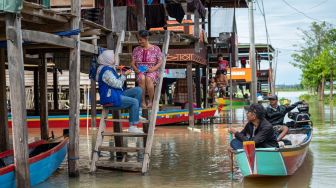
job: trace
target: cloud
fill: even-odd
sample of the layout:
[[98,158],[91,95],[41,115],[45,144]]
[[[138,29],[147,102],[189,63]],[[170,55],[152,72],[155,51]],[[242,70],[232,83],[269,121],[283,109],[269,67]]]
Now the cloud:
[[[298,29],[308,30],[310,25],[314,20],[308,18],[289,7],[281,1],[273,1],[269,0],[264,2],[266,16],[271,43],[273,46],[281,51],[278,56],[277,84],[295,84],[300,83],[300,79],[301,71],[288,63],[294,61],[291,56],[295,49],[294,45],[302,43],[301,40],[301,33]],[[336,25],[335,1],[325,1],[325,2],[310,0],[287,0],[290,4],[314,19],[327,21]],[[238,41],[244,43],[249,43],[249,32],[248,9],[238,9],[237,13]],[[266,43],[266,35],[263,18],[258,8],[256,6],[254,15],[255,21],[255,43]],[[213,37],[221,31],[221,24],[223,17],[219,9],[213,16]]]

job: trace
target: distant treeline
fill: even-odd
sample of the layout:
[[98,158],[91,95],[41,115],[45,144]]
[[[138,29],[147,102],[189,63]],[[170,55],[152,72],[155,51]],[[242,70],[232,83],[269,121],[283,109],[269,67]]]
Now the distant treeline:
[[276,85],[276,90],[279,91],[285,91],[290,90],[288,91],[299,90],[304,90],[304,89],[303,85],[299,84],[288,85],[282,84],[284,85]]

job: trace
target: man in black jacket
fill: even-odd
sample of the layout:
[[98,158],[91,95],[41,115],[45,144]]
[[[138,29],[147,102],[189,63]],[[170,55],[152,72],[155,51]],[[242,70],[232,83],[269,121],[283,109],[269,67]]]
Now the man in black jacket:
[[273,126],[276,132],[277,136],[277,140],[279,141],[286,135],[288,131],[288,127],[284,125],[284,119],[285,115],[296,107],[300,104],[302,104],[302,101],[300,101],[288,106],[282,105],[278,105],[278,99],[277,95],[273,95],[268,97],[270,104],[266,109],[266,118]]
[[234,134],[236,138],[232,140],[230,144],[232,148],[236,150],[238,149],[242,149],[243,147],[243,142],[246,141],[254,141],[257,148],[278,147],[278,143],[277,143],[275,134],[273,128],[273,127],[265,118],[265,110],[263,106],[259,104],[253,104],[248,108],[247,112],[247,116],[248,122],[242,131],[240,132],[232,128],[229,129],[229,132]]

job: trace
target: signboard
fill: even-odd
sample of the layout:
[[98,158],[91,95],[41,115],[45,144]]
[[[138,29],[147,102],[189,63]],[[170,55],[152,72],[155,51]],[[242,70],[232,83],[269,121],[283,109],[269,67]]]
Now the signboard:
[[[252,69],[250,68],[232,68],[232,79],[235,80],[242,80],[246,82],[251,82],[252,80]],[[230,79],[230,75],[228,73],[227,75],[227,79]]]
[[186,78],[186,70],[184,69],[165,69],[164,76],[166,78]]
[[[71,4],[71,0],[50,0],[51,9],[52,8],[70,8]],[[85,8],[94,8],[95,6],[95,0],[81,0],[81,6]]]

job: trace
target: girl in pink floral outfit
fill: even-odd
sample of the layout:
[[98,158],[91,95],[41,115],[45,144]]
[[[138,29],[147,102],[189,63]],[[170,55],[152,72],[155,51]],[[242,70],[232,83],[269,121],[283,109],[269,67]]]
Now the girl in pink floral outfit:
[[[138,36],[138,41],[140,45],[133,50],[132,59],[132,66],[137,75],[137,81],[139,85],[143,90],[142,99],[142,108],[152,108],[152,103],[154,96],[155,86],[158,81],[159,77],[159,71],[158,71],[162,64],[162,55],[161,50],[158,46],[150,44],[148,40],[149,36],[149,32],[145,30],[140,30]],[[149,99],[148,105],[146,102],[145,96],[147,92]]]

